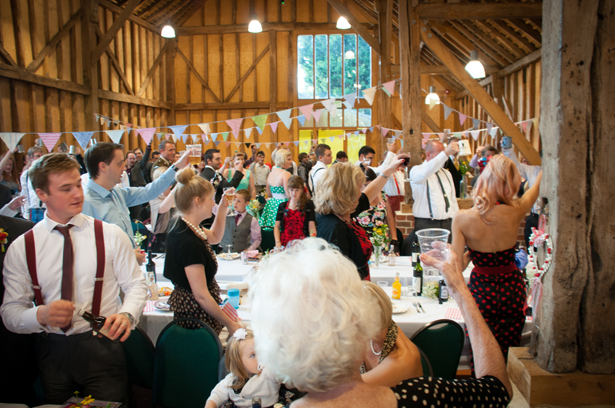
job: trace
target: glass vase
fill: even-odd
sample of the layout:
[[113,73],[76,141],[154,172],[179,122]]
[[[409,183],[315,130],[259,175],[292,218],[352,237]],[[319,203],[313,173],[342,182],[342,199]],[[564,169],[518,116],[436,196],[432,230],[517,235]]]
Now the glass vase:
[[374,246],[373,253],[375,266],[378,267],[379,267],[382,254],[383,248],[382,246]]

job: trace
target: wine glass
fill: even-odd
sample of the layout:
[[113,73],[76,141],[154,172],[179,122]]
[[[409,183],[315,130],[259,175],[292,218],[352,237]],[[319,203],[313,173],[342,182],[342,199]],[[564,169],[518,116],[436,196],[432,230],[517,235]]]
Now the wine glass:
[[233,245],[231,244],[227,244],[229,245],[226,245],[228,249],[227,254],[228,252],[227,259],[227,260],[231,260],[231,249]]
[[235,216],[236,214],[232,205],[235,195],[235,188],[233,187],[228,187],[223,189],[224,193],[224,197],[225,197],[228,203],[229,207],[229,212],[226,214],[229,216]]

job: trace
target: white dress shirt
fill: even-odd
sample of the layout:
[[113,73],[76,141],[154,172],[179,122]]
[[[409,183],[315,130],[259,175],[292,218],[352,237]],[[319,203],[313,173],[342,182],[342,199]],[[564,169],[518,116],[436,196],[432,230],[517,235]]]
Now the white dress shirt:
[[[382,164],[376,167],[370,166],[368,167],[370,168],[378,175],[385,171],[393,162],[393,161],[397,159],[397,155],[394,153],[390,151],[388,151],[386,156]],[[359,160],[354,164],[358,166],[362,164],[363,163]]]
[[22,188],[20,195],[26,197],[22,205],[22,213],[25,219],[30,219],[30,214],[29,212],[30,208],[45,208],[45,204],[41,202],[36,193],[28,176],[28,170],[22,172],[20,179],[21,184]]
[[279,391],[280,385],[273,373],[265,368],[261,373],[251,377],[245,384],[239,393],[236,393],[232,386],[235,377],[231,372],[220,382],[213,389],[208,400],[214,401],[219,408],[221,406],[230,399],[238,408],[247,408],[252,407],[252,398],[259,396],[264,407],[272,406],[279,400]]
[[392,175],[386,183],[382,191],[384,191],[386,195],[390,197],[393,196],[404,196],[405,191],[404,186],[405,177],[403,172],[397,169]]
[[[459,209],[457,203],[454,182],[451,175],[447,170],[442,168],[449,157],[443,152],[440,152],[436,157],[418,166],[414,166],[410,171],[410,182],[414,201],[413,208],[413,213],[414,217],[431,219],[427,194],[427,186],[429,183],[429,192],[433,214],[433,219],[438,220],[445,220],[453,217]],[[447,212],[446,210],[445,199],[442,189],[443,187],[450,204]],[[438,175],[442,183],[442,188],[438,180]]]
[[[116,225],[103,223],[103,228],[105,251],[105,268],[100,310],[100,314],[107,317],[116,313],[128,312],[134,317],[136,325],[145,305],[147,289],[143,274],[136,261],[131,242],[124,232]],[[28,270],[25,249],[25,238],[23,234],[16,239],[7,252],[4,263],[3,280],[5,288],[4,300],[0,313],[5,325],[10,331],[23,334],[42,332],[65,334],[59,327],[43,326],[39,324],[36,317],[38,306],[33,306],[34,294],[31,277]],[[74,226],[70,230],[74,254],[73,301],[76,307],[71,326],[66,335],[80,334],[91,330],[90,324],[76,314],[81,307],[90,312],[92,307],[96,269],[96,247],[93,218],[79,213],[68,222]],[[63,250],[64,236],[53,228],[59,224],[50,219],[46,213],[44,219],[33,228],[35,245],[37,273],[44,303],[48,304],[61,298],[61,286],[63,270]],[[123,304],[119,297],[120,287],[124,294]]]
[[310,190],[315,192],[317,185],[319,181],[324,175],[328,169],[327,165],[320,161],[317,161],[315,165],[312,168],[309,173],[308,179],[308,183]]
[[[512,160],[516,166],[521,176],[522,177],[527,180],[530,188],[535,184],[536,180],[542,169],[541,166],[531,165],[520,163],[513,149],[502,149],[502,153],[508,158]],[[539,197],[537,201],[532,208],[531,213],[538,214],[540,210],[539,205],[542,199]]]
[[264,186],[266,185],[267,178],[270,172],[270,168],[263,163],[262,165],[257,162],[255,162],[250,165],[249,169],[251,173],[255,175],[255,185]]

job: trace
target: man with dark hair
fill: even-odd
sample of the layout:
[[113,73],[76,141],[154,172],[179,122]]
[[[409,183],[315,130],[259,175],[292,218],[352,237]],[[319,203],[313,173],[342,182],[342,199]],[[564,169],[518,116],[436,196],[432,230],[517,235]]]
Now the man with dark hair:
[[270,172],[269,167],[264,164],[265,154],[263,151],[258,151],[256,155],[256,161],[248,168],[255,177],[255,189],[257,194],[259,194],[266,188],[266,184],[267,178]]
[[315,149],[315,154],[317,161],[310,171],[308,178],[308,190],[312,197],[315,197],[316,191],[316,187],[320,179],[325,173],[332,161],[332,154],[330,146],[326,144],[318,144]]
[[[143,187],[147,185],[141,170],[141,163],[138,158],[135,152],[131,152],[129,151],[126,155],[126,173],[128,177],[130,187]],[[137,205],[129,208],[131,220],[140,220],[141,205]]]
[[22,213],[25,219],[31,220],[32,222],[37,223],[42,220],[45,210],[44,205],[37,195],[33,188],[28,174],[28,170],[34,162],[44,155],[44,151],[42,147],[34,146],[29,148],[26,157],[26,165],[22,171],[21,180],[21,187],[22,185],[21,195],[24,196],[24,200],[22,208]]
[[307,185],[310,171],[314,165],[310,161],[309,155],[305,152],[301,152],[298,157],[299,162],[298,169],[298,175],[303,179],[305,184]]
[[378,175],[382,173],[393,161],[397,159],[397,155],[396,154],[398,150],[395,142],[387,145],[387,149],[388,151],[383,162],[380,166],[374,167],[372,165],[373,160],[375,156],[375,151],[372,147],[368,146],[362,146],[358,153],[359,159],[355,164],[361,167],[364,172],[368,168],[366,167],[371,167],[374,172]]
[[151,168],[153,163],[149,161],[151,152],[151,143],[147,147],[144,153],[139,146],[132,151],[136,157],[135,170],[141,172],[145,184],[151,183]]
[[223,193],[224,188],[233,187],[237,188],[243,177],[243,173],[241,172],[242,164],[238,166],[236,164],[232,179],[230,181],[225,179],[221,174],[220,169],[222,162],[220,150],[216,149],[209,149],[204,153],[205,166],[200,176],[209,181],[210,181],[216,190],[215,199],[216,204],[219,203]]
[[334,164],[339,163],[343,163],[348,162],[348,157],[346,152],[344,151],[338,151],[336,155],[336,160],[332,163]]
[[[175,155],[176,151],[174,143],[168,140],[162,140],[159,144],[160,155],[157,160],[153,163],[151,171],[151,177],[152,181],[158,178],[154,176],[154,172],[159,168],[167,169],[174,163],[175,159]],[[156,173],[161,175],[163,171],[162,170]]]
[[[128,208],[152,200],[164,192],[174,181],[177,170],[187,166],[189,161],[189,151],[186,151],[178,163],[171,165],[161,177],[145,187],[136,187],[122,188],[117,186],[125,167],[123,149],[122,145],[105,142],[101,142],[89,148],[85,153],[85,162],[90,178],[86,185],[87,189],[83,206],[83,213],[106,222],[117,225],[127,234],[134,247],[136,247]],[[135,248],[136,253],[139,263],[143,262],[144,256]]]
[[[30,177],[37,194],[47,207],[44,219],[31,230],[18,238],[8,249],[4,263],[3,281],[5,289],[4,300],[0,312],[4,323],[11,332],[23,334],[37,333],[36,354],[47,404],[61,404],[71,397],[75,391],[104,400],[125,402],[127,398],[127,373],[123,350],[120,344],[101,336],[94,336],[89,322],[78,316],[76,307],[95,315],[107,317],[105,323],[99,333],[115,340],[125,341],[138,321],[144,307],[147,290],[143,275],[135,260],[129,240],[121,229],[114,225],[98,221],[81,213],[84,199],[78,163],[63,154],[52,153],[44,156],[34,163],[30,171]],[[118,295],[121,289],[124,295],[122,302]]]
[[252,153],[251,157],[247,160],[246,160],[244,164],[244,168],[250,168],[251,165],[257,160],[258,148],[255,144],[253,144],[249,147],[251,147],[251,151]]

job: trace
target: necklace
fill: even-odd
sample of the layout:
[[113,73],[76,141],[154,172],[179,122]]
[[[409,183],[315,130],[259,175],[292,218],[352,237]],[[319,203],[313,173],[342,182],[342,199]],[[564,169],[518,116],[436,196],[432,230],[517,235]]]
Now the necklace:
[[373,344],[373,340],[370,339],[370,344],[371,350],[373,353],[373,354],[378,356],[382,354],[382,349],[380,352],[376,352],[374,349]]
[[193,230],[193,232],[203,240],[205,241],[207,240],[207,236],[201,229],[196,227],[190,222],[183,217],[180,218],[191,228],[189,229]]

